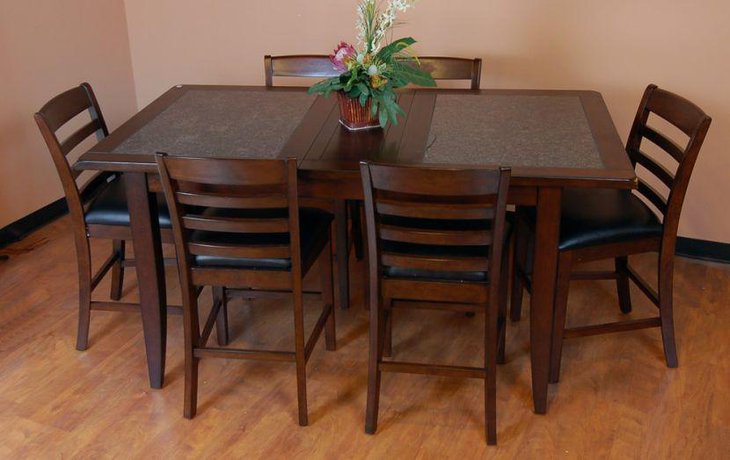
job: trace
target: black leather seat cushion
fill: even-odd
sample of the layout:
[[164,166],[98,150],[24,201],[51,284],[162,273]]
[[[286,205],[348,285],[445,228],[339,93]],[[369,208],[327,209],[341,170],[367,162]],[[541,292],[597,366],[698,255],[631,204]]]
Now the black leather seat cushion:
[[[406,243],[383,240],[381,244],[381,251],[410,255],[434,256],[471,257],[478,256],[488,258],[489,246],[461,246],[429,245]],[[383,266],[383,276],[391,278],[408,278],[441,281],[482,282],[487,280],[487,271],[458,271],[442,270],[428,270],[404,268],[389,266]],[[437,220],[407,218],[391,216],[382,216],[383,223],[413,228],[430,229],[472,230],[487,229],[491,228],[492,221],[486,220]],[[509,225],[508,224],[505,232],[506,238],[509,233]]]
[[[299,214],[301,257],[303,263],[320,253],[327,240],[326,235],[333,218],[331,214],[323,210],[312,208],[301,208]],[[251,244],[261,245],[272,244],[289,244],[289,233],[257,234],[242,234],[221,232],[195,231],[190,234],[190,242],[246,245]],[[199,266],[214,267],[227,267],[247,269],[276,270],[287,270],[291,268],[291,258],[237,258],[201,255],[195,255],[194,264]],[[203,214],[220,217],[259,218],[286,217],[286,210],[246,210],[210,209]]]
[[[100,191],[99,193],[90,203],[86,213],[85,218],[87,224],[96,224],[122,226],[130,226],[129,208],[128,210],[125,188],[123,181],[118,177],[113,180]],[[171,221],[169,212],[163,193],[157,193],[156,196],[158,209],[159,223],[160,227],[165,228],[171,228]]]
[[662,235],[662,225],[658,218],[644,202],[630,191],[607,189],[573,189],[569,188],[563,191],[561,226],[559,247],[561,251],[630,240],[645,237]]

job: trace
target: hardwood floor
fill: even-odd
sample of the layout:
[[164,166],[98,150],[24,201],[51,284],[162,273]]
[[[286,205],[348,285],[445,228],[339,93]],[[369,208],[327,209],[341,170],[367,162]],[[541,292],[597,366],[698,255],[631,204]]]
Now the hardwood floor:
[[[74,248],[67,220],[63,218],[4,251],[12,256],[0,266],[0,458],[198,457],[377,458],[476,458],[492,455],[503,457],[721,458],[726,456],[730,434],[730,308],[730,267],[678,258],[676,282],[675,309],[680,366],[675,371],[665,367],[658,329],[565,341],[561,383],[550,387],[548,415],[539,416],[532,413],[529,362],[529,324],[526,320],[508,325],[507,364],[498,368],[498,446],[487,448],[484,437],[481,381],[385,374],[383,380],[379,429],[374,437],[364,433],[367,356],[367,318],[358,284],[353,282],[353,309],[337,312],[339,350],[329,353],[319,344],[308,366],[309,427],[298,427],[294,366],[287,364],[209,360],[202,363],[198,416],[192,420],[182,418],[182,336],[180,316],[170,316],[166,385],[161,391],[148,388],[140,316],[92,312],[90,347],[85,353],[74,350],[77,311]],[[481,361],[481,322],[458,313],[396,311],[394,327],[394,354],[399,358],[428,354],[435,362],[459,359],[465,366]],[[286,348],[293,342],[281,333],[292,317],[286,302],[259,299],[252,307],[234,299],[231,304],[232,337],[237,343]],[[599,313],[598,321],[620,316],[613,283],[586,281],[571,287],[568,325],[584,323],[589,311]],[[636,317],[655,308],[633,289]],[[175,272],[168,268],[171,303],[180,303]],[[134,271],[130,269],[125,286],[126,299],[137,298]],[[440,322],[453,337],[445,349],[433,323]],[[650,276],[651,257],[635,259],[640,271]],[[98,243],[95,260],[99,264],[106,255],[106,242]],[[314,323],[318,309],[310,307],[308,328]],[[354,280],[360,279],[360,267],[355,267]]]

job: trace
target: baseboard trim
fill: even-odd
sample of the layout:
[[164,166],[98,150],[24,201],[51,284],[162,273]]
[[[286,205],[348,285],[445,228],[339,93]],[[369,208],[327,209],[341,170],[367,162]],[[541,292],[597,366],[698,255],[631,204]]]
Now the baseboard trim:
[[724,243],[685,237],[678,237],[676,249],[676,254],[680,256],[722,263],[730,263],[730,243]]
[[34,231],[66,214],[68,210],[67,204],[65,198],[61,198],[6,226],[0,230],[0,249],[10,244],[21,240]]

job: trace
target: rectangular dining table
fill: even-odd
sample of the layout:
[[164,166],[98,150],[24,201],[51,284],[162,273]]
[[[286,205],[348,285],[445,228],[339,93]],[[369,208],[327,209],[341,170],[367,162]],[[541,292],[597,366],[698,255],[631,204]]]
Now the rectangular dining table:
[[362,200],[359,161],[366,160],[397,164],[445,164],[464,167],[494,165],[513,167],[508,201],[514,206],[536,206],[536,234],[530,315],[530,342],[532,389],[535,413],[546,413],[554,294],[560,224],[561,193],[564,187],[636,188],[635,174],[600,92],[572,90],[404,90],[398,100],[405,113],[398,124],[379,129],[350,132],[340,125],[336,98],[310,97],[300,88],[269,88],[245,86],[178,85],[170,89],[81,156],[73,168],[80,170],[99,170],[123,172],[131,220],[150,384],[155,389],[163,386],[166,337],[166,301],[162,252],[154,193],[160,190],[154,158],[156,151],[173,155],[248,158],[298,158],[300,196],[332,201],[336,217],[337,298],[342,307],[348,304],[348,250],[345,200]]

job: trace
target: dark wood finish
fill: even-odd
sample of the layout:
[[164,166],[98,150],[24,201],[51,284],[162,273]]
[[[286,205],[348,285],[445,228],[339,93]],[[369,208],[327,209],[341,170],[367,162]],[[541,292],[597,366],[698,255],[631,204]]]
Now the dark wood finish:
[[[643,177],[638,179],[638,194],[656,207],[662,222],[663,229],[661,235],[561,251],[556,258],[558,265],[557,271],[550,373],[550,382],[557,382],[559,378],[563,339],[567,337],[583,336],[660,326],[667,367],[674,368],[678,365],[674,331],[673,310],[673,269],[679,219],[684,199],[694,165],[711,122],[710,118],[697,106],[684,98],[649,84],[642,98],[628,138],[626,149],[634,167],[641,166],[657,181],[664,183],[669,191],[666,197],[656,190]],[[620,309],[624,313],[631,313],[629,279],[660,309],[658,317],[565,329],[569,283],[571,279],[616,279]],[[628,256],[646,252],[658,252],[658,290],[653,289],[628,263]],[[663,134],[647,124],[650,114],[657,115],[687,135],[687,143],[682,147]],[[615,259],[615,272],[607,272],[571,274],[573,264],[609,258]],[[648,155],[641,147],[644,140],[648,140],[677,162],[676,171],[672,172]],[[512,317],[520,317],[517,310]],[[520,308],[516,301],[512,307]],[[524,270],[524,259],[520,268]]]
[[478,58],[471,59],[455,57],[427,56],[418,56],[418,62],[422,69],[430,72],[433,80],[465,80],[469,81],[470,89],[475,90],[480,89],[482,59]]
[[[370,160],[399,164],[422,163],[429,136],[431,117],[439,90],[406,90],[399,95],[399,102],[406,114],[397,126],[355,134],[345,132],[339,124],[334,99],[317,98],[279,153],[282,158],[297,157],[299,162],[299,190],[302,198],[363,200],[359,168],[359,161]],[[636,188],[636,176],[601,95],[592,91],[502,90],[472,90],[449,89],[447,94],[517,96],[574,96],[580,98],[603,167],[590,169],[572,168],[535,168],[513,163],[508,203],[543,208],[549,206],[551,200],[537,200],[542,188],[581,187]],[[302,88],[265,88],[257,87],[180,85],[168,91],[82,156],[74,167],[80,169],[145,172],[152,189],[156,172],[154,161],[155,146],[150,146],[148,154],[115,152],[117,146],[166,110],[188,91],[257,91],[261,92],[302,91]],[[547,373],[539,372],[532,374],[533,386],[544,389],[534,395],[536,411],[543,413],[547,405],[546,397],[548,384]],[[535,288],[553,298],[555,272],[546,275],[536,274]],[[550,319],[538,325],[532,333],[541,339],[534,345],[549,343],[552,324]],[[540,318],[552,318],[552,302],[542,302],[532,306],[531,313]],[[535,266],[536,272],[549,271],[555,265]]]
[[[377,429],[381,372],[400,372],[457,377],[480,378],[485,380],[485,432],[488,444],[496,444],[496,364],[499,337],[504,338],[503,321],[499,319],[500,296],[506,293],[500,282],[503,252],[506,204],[510,173],[509,169],[453,169],[392,166],[362,162],[361,170],[365,199],[369,261],[370,334],[368,391],[365,430],[372,435]],[[394,303],[383,299],[415,300],[441,302],[440,308],[448,309],[453,301],[457,311],[463,310],[464,302],[485,311],[485,364],[481,368],[383,361],[386,345],[390,356],[392,320],[386,325],[386,316],[391,316]],[[394,253],[383,249],[384,243],[450,246],[473,246],[473,254],[457,257],[407,253]],[[484,282],[458,278],[448,281],[438,281],[426,275],[403,278],[384,275],[384,266],[393,268],[449,271],[458,276],[458,271],[476,271],[488,273]],[[393,217],[413,218],[414,214],[430,223],[427,230],[392,222]],[[484,226],[481,230],[454,229],[454,220],[483,222]]]
[[[185,370],[184,417],[194,418],[197,408],[198,367],[200,358],[209,357],[285,361],[295,362],[296,366],[299,424],[303,426],[308,424],[306,389],[306,364],[321,333],[325,330],[327,350],[334,350],[336,345],[332,285],[331,239],[329,229],[322,235],[319,253],[305,254],[309,259],[301,260],[300,231],[296,160],[213,159],[170,157],[159,154],[157,158],[162,184],[170,209],[180,268],[180,282],[183,293],[183,307],[185,342]],[[226,349],[206,345],[216,322],[218,322],[219,346],[228,343],[226,291],[230,288],[257,288],[262,278],[275,279],[282,288],[290,289],[293,300],[295,350],[291,352],[260,350]],[[302,280],[316,260],[320,260],[324,303],[321,314],[311,334],[305,342]],[[197,264],[195,255],[255,259],[286,258],[292,262],[288,270],[247,269],[242,267],[208,266]],[[260,208],[266,203],[267,212],[279,211],[288,217],[256,218],[222,217],[210,212],[216,209],[247,211]],[[203,285],[213,285],[214,303],[201,332],[198,308],[198,295]],[[289,244],[279,245],[233,242],[233,234],[249,242],[262,233],[288,235]],[[218,242],[197,245],[190,236],[193,231],[224,232],[229,238]],[[205,214],[200,213],[200,206],[207,206]],[[261,199],[262,203],[254,203],[253,199]]]
[[[109,309],[109,302],[91,301],[91,293],[105,275],[111,271],[111,287],[110,298],[120,301],[124,274],[125,240],[131,240],[133,230],[125,226],[86,225],[85,212],[89,204],[99,193],[107,181],[115,179],[112,173],[99,172],[83,185],[78,184],[80,173],[72,169],[67,157],[80,143],[92,135],[102,139],[109,134],[99,105],[91,86],[86,82],[77,87],[63,92],[46,103],[34,116],[36,122],[47,145],[62,184],[71,220],[77,257],[79,288],[79,316],[76,346],[77,350],[85,350],[88,346],[90,315],[92,310]],[[92,275],[90,245],[88,240],[92,238],[112,238],[112,253],[96,273]],[[59,139],[57,133],[67,122],[86,111],[91,119],[63,140]],[[161,381],[151,368],[160,366],[156,364],[150,368],[150,377],[153,387],[161,387]],[[151,328],[164,321],[164,313],[161,318],[152,318]],[[138,247],[138,257],[145,257],[144,251]],[[155,345],[148,349],[148,354],[155,354]],[[167,309],[163,298],[159,308]],[[129,309],[119,308],[123,312]],[[139,311],[138,306],[132,310]],[[142,271],[146,268],[143,262]],[[165,280],[161,278],[155,282]]]
[[273,78],[277,76],[282,77],[299,77],[322,78],[338,76],[340,72],[335,69],[328,55],[285,55],[275,56],[267,55],[264,57],[265,79],[265,83],[267,87],[274,87]]

